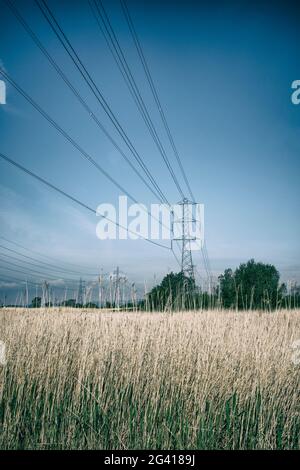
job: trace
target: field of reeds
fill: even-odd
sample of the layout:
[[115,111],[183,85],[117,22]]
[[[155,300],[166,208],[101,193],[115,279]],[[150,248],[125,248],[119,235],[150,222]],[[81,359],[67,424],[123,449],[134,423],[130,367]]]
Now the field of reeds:
[[0,366],[0,449],[294,449],[299,448],[300,424],[300,366],[293,359],[292,343],[300,337],[300,311],[254,312],[213,311],[172,313],[135,313],[84,311],[51,308],[44,311],[40,309],[0,309],[0,340],[5,343],[6,363]]

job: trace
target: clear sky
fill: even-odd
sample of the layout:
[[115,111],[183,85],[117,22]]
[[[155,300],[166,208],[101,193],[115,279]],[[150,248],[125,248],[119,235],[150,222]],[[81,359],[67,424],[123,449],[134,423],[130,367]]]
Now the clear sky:
[[[171,130],[196,199],[205,205],[206,241],[213,273],[217,275],[227,267],[234,267],[250,258],[276,264],[284,280],[300,279],[299,238],[300,107],[291,103],[291,83],[300,77],[299,10],[283,1],[281,6],[275,2],[208,2],[128,1],[129,8]],[[132,280],[152,282],[155,274],[160,277],[169,270],[179,269],[171,253],[142,241],[99,241],[95,233],[98,218],[0,160],[0,235],[34,250],[60,260],[62,265],[67,262],[88,266],[95,270],[111,271],[118,265]],[[0,60],[7,73],[55,119],[59,124],[139,201],[147,205],[157,202],[87,114],[3,1],[0,16]],[[76,151],[17,91],[7,84],[7,105],[0,105],[0,151],[94,208],[102,202],[116,203],[120,192]],[[175,204],[180,197],[139,113],[92,14],[87,0],[63,1],[49,0],[48,4],[124,128],[170,201]],[[15,1],[18,9],[43,44],[128,156],[132,158],[96,100],[65,52],[34,2]],[[161,122],[120,6],[119,1],[104,1],[106,9],[132,71],[180,181],[184,185]],[[204,273],[202,258],[198,252],[193,259],[200,273]],[[1,265],[0,275],[18,276]]]

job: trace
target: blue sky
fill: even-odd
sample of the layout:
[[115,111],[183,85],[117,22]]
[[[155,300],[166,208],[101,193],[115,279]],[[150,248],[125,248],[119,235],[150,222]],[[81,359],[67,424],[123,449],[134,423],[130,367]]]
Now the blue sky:
[[[289,5],[269,7],[265,4],[226,2],[196,5],[192,2],[127,2],[172,132],[197,201],[204,203],[206,239],[213,273],[217,275],[227,267],[234,267],[250,258],[275,263],[284,279],[300,279],[299,246],[299,201],[300,107],[291,103],[291,83],[300,77],[300,64],[297,15]],[[108,271],[119,265],[134,281],[151,280],[178,266],[170,253],[143,241],[99,241],[94,233],[98,219],[0,160],[0,235],[64,262],[72,262]],[[7,7],[1,5],[0,28],[0,59],[3,67],[76,141],[141,202],[148,205],[157,202],[86,113]],[[11,86],[7,85],[7,104],[0,106],[0,148],[2,152],[93,207],[103,202],[116,203],[120,192],[102,175],[80,157],[79,153],[54,130]],[[49,0],[50,7],[124,128],[171,202],[179,201],[179,194],[143,122],[92,15],[87,1],[72,2]],[[15,3],[29,25],[121,147],[125,148],[109,121],[52,32],[33,1]],[[168,142],[118,1],[105,3],[115,31],[178,177],[180,173]],[[196,253],[194,260],[200,273],[204,273],[201,255]]]

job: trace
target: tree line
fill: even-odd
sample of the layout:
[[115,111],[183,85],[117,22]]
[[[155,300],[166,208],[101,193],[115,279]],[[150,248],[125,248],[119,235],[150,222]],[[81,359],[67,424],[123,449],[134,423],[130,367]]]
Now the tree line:
[[[156,286],[142,299],[136,301],[136,303],[127,302],[125,307],[132,310],[161,311],[171,311],[220,308],[242,310],[267,310],[271,311],[280,308],[300,308],[300,285],[295,285],[288,291],[286,284],[280,282],[280,274],[274,265],[257,262],[252,259],[246,263],[242,263],[236,270],[227,269],[219,276],[217,285],[212,288],[210,292],[204,291],[196,285],[195,280],[185,276],[182,272],[176,273],[171,272],[163,278],[162,282]],[[91,302],[84,304],[80,304],[73,298],[62,302],[59,306],[78,308],[98,308],[99,304]],[[36,308],[41,307],[42,302],[41,297],[35,297],[32,301],[30,306]],[[108,302],[102,307],[107,308],[115,308],[114,303]],[[53,306],[49,302],[46,306]]]
[[220,308],[242,310],[262,309],[263,310],[274,310],[280,308],[296,308],[300,306],[300,285],[294,285],[289,293],[286,284],[280,282],[280,274],[274,265],[257,262],[252,259],[245,263],[241,264],[236,270],[227,269],[218,278],[218,284],[214,287],[210,293],[204,292],[196,285],[194,280],[185,277],[183,273],[169,273],[163,280],[160,285],[154,287],[148,295],[144,302],[146,308],[152,310],[173,310],[207,308]]

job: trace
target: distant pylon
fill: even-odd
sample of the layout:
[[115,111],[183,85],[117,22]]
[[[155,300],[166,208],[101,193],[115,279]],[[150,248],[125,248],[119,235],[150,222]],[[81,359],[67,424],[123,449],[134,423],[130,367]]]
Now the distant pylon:
[[44,281],[42,288],[42,299],[41,303],[42,307],[44,307],[48,305],[50,305],[50,300],[49,287],[49,283],[46,281]]
[[196,240],[196,237],[190,235],[190,230],[191,224],[196,223],[196,219],[194,218],[192,213],[191,206],[196,205],[196,203],[188,200],[189,199],[185,198],[178,203],[181,207],[181,217],[173,222],[181,224],[181,236],[173,239],[181,242],[181,271],[185,276],[194,280],[194,267],[192,259],[191,246],[191,242]]
[[101,308],[103,305],[103,273],[103,269],[101,269],[101,273],[98,278],[99,284],[99,307]]
[[115,285],[114,300],[114,306],[117,308],[119,308],[120,304],[120,273],[118,265],[116,269],[114,272],[114,281]]
[[119,309],[120,308],[121,292],[121,286],[123,283],[123,287],[127,279],[123,272],[122,273],[117,265],[117,267],[115,271],[114,271],[112,275],[114,290],[114,307],[118,308]]
[[85,303],[85,285],[84,281],[80,278],[79,283],[78,293],[77,300],[77,304],[82,305],[86,304]]

